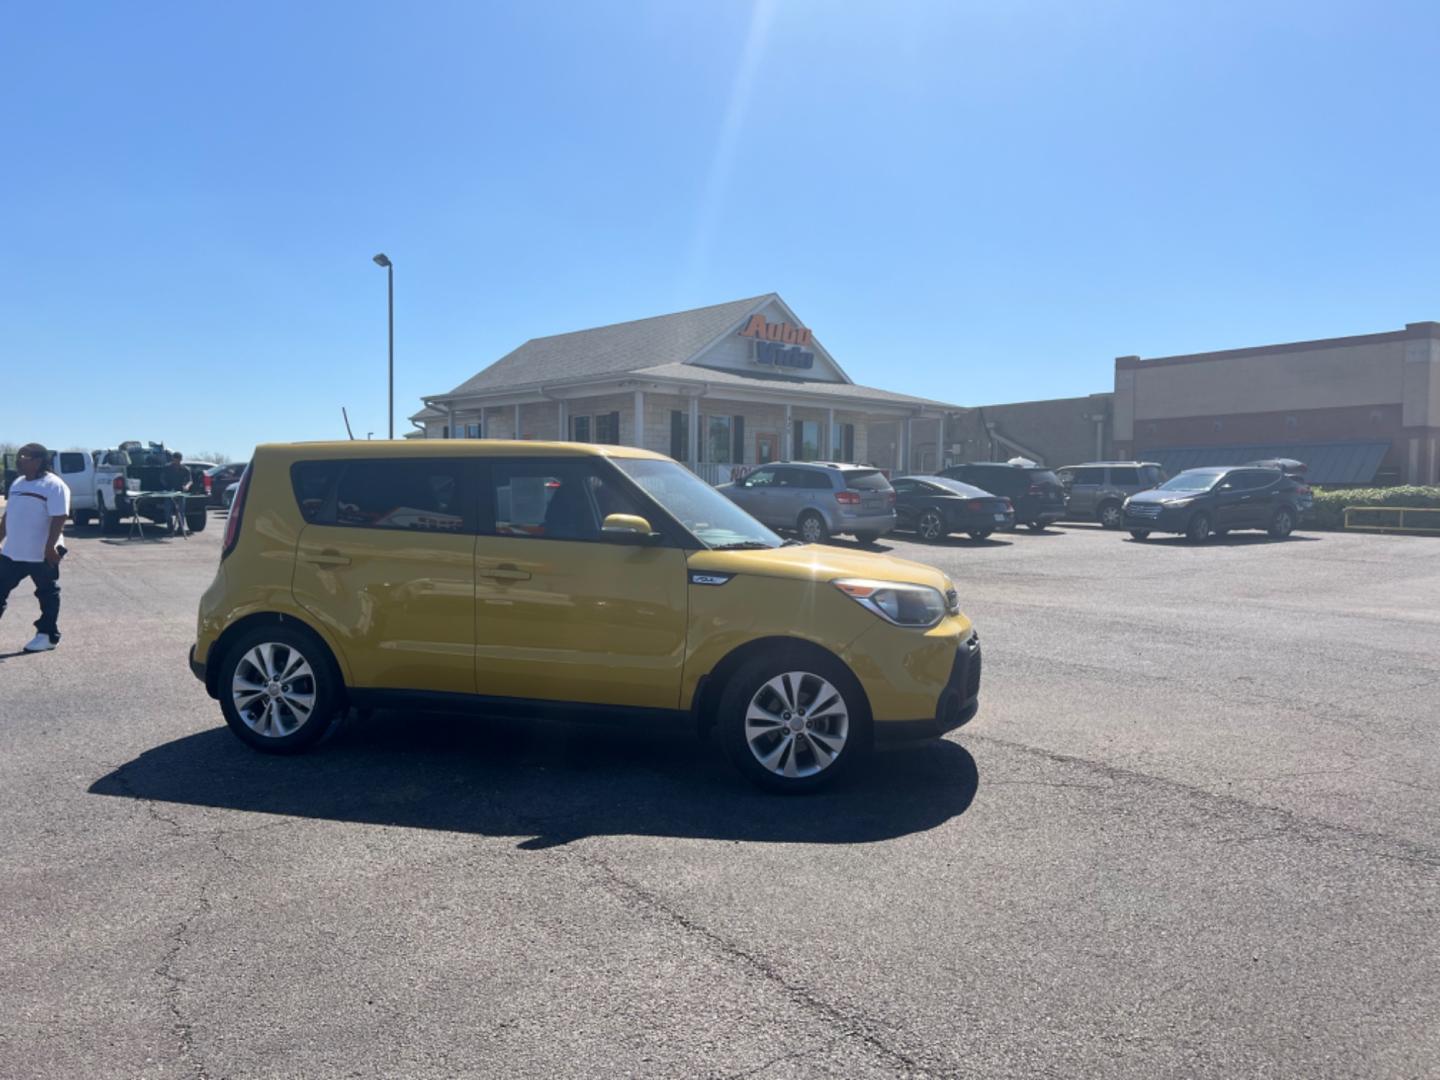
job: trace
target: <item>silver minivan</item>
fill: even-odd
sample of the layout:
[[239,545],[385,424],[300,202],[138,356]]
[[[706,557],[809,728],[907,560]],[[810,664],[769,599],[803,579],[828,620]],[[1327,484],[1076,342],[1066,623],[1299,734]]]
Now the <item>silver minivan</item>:
[[770,528],[796,531],[806,543],[823,543],[830,535],[847,534],[867,543],[892,530],[895,524],[895,493],[884,473],[873,467],[823,462],[782,462],[758,466],[741,480],[719,486],[718,490]]
[[1094,462],[1058,469],[1057,474],[1066,492],[1065,520],[1097,520],[1107,528],[1120,528],[1124,521],[1123,506],[1127,496],[1156,487],[1166,478],[1161,465],[1149,462]]

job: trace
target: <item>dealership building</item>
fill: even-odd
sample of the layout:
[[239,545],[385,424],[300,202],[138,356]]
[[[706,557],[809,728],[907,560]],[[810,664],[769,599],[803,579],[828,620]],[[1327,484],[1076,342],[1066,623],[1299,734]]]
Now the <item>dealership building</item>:
[[773,293],[738,301],[585,330],[532,339],[448,392],[425,397],[410,437],[569,440],[643,447],[677,458],[713,484],[727,481],[757,464],[778,460],[832,460],[869,463],[894,472],[933,471],[943,464],[946,418],[957,406],[855,384],[819,340],[778,295]]
[[1114,360],[1113,446],[1117,457],[1157,461],[1170,472],[1195,466],[1237,464],[1260,458],[1290,457],[1306,461],[1312,482],[1337,485],[1388,483],[1440,483],[1440,322],[1418,322],[1397,331],[1149,359],[1125,355]]

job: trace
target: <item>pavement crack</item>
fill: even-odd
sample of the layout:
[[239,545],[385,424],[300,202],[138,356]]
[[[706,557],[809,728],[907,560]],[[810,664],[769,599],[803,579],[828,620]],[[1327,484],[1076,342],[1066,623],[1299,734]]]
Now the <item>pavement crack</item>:
[[744,1080],[744,1078],[756,1076],[781,1063],[802,1058],[817,1052],[827,1052],[845,1040],[849,1036],[843,1035],[826,1042],[816,1048],[806,1048],[777,1055],[754,1067],[720,1076],[716,1080]]
[[[953,1073],[953,1068],[921,1063],[913,1055],[891,1045],[874,1032],[875,1023],[863,1016],[846,1012],[825,1000],[813,990],[787,977],[763,957],[744,949],[672,906],[656,893],[626,878],[602,859],[572,849],[574,857],[600,875],[611,891],[660,916],[689,935],[699,939],[732,964],[757,975],[775,987],[787,998],[807,1011],[840,1030],[835,1042],[852,1037],[884,1059],[890,1067],[902,1069],[900,1075],[917,1077]],[[761,1067],[766,1068],[792,1055],[785,1055]]]
[[182,951],[192,943],[191,932],[193,925],[212,910],[208,893],[213,878],[208,875],[202,881],[196,905],[166,937],[168,947],[160,964],[155,970],[155,974],[167,983],[163,991],[163,1002],[171,1018],[171,1030],[178,1041],[181,1056],[196,1080],[209,1080],[209,1075],[196,1050],[193,1024],[186,1019],[180,1007],[179,994],[186,981],[174,969]]

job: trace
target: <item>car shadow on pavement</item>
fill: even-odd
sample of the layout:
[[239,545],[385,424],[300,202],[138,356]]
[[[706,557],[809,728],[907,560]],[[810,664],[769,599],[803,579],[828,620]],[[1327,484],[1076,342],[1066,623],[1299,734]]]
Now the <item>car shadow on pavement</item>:
[[521,838],[523,850],[543,849],[590,836],[643,835],[783,843],[864,843],[882,841],[932,829],[967,811],[980,783],[974,757],[954,741],[932,740],[878,751],[858,774],[812,796],[773,796],[752,787],[727,765],[717,744],[676,729],[620,729],[545,722],[520,723],[446,714],[381,712],[368,717],[353,715],[313,751],[293,757],[257,754],[220,726],[155,747],[98,780],[88,789],[90,794],[308,818]]
[[1180,534],[1153,534],[1145,540],[1138,540],[1126,534],[1122,538],[1128,543],[1150,546],[1178,546],[1194,548],[1285,544],[1296,542],[1317,542],[1323,540],[1322,536],[1293,533],[1284,538],[1273,538],[1262,531],[1229,533],[1223,536],[1212,535],[1199,545]]

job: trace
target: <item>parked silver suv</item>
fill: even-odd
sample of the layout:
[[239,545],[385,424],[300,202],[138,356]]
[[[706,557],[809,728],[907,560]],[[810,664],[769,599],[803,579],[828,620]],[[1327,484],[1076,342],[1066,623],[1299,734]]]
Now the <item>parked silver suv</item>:
[[824,462],[785,462],[761,465],[739,481],[719,486],[718,490],[763,523],[775,529],[795,530],[806,543],[819,543],[836,534],[848,534],[867,543],[892,530],[895,524],[895,492],[882,472],[872,467]]
[[1124,522],[1123,505],[1128,496],[1156,487],[1166,479],[1162,466],[1149,462],[1094,462],[1058,469],[1057,474],[1066,491],[1066,520],[1097,520],[1107,528],[1120,528]]

